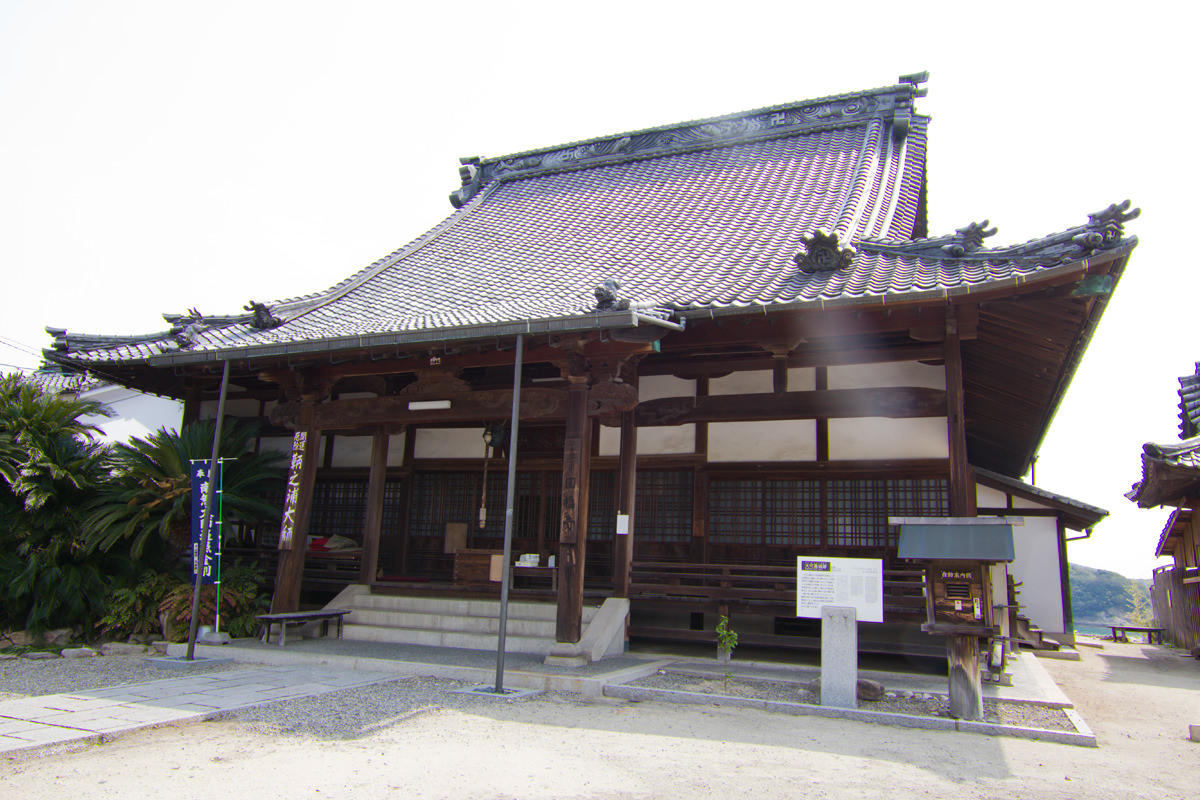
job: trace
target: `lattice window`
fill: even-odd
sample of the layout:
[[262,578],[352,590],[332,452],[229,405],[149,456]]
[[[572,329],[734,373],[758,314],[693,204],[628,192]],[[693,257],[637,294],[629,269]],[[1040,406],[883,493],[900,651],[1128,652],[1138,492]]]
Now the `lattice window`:
[[820,485],[818,481],[796,480],[766,480],[763,489],[763,540],[766,545],[816,546],[821,544]]
[[831,546],[863,547],[886,546],[889,542],[889,532],[887,524],[886,493],[885,481],[879,480],[833,480],[827,482],[827,543]]
[[361,541],[366,509],[367,478],[340,478],[318,478],[314,484],[311,513],[308,531],[310,536],[326,537],[338,535]]
[[615,535],[616,511],[616,471],[592,471],[590,477],[588,519],[587,537],[589,541],[600,540],[612,540]]
[[945,516],[949,514],[949,499],[948,482],[944,479],[892,479],[888,482],[888,516]]
[[758,544],[762,537],[763,497],[762,479],[738,479],[734,480],[714,480],[710,482],[709,495],[710,506],[708,538],[712,543],[728,544]]
[[888,479],[824,480],[738,478],[713,480],[710,485],[709,540],[716,544],[859,547],[884,547],[896,545],[895,538],[887,522],[888,516],[939,516],[948,514],[948,482],[944,479]]
[[422,471],[413,473],[414,488],[413,493],[414,500],[409,516],[409,535],[415,537],[444,537],[446,522],[464,522],[477,526],[480,473],[460,471]]
[[687,542],[692,534],[693,473],[689,470],[648,470],[637,472],[636,503],[636,536],[639,541],[662,542]]
[[820,483],[816,481],[781,479],[735,479],[711,481],[710,488],[709,538],[715,543],[812,546],[821,544]]

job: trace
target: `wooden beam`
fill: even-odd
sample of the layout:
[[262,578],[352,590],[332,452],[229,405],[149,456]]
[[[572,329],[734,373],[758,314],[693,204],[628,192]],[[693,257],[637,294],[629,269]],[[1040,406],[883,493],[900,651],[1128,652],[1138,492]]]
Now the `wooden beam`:
[[954,516],[974,516],[976,512],[976,493],[974,477],[968,458],[964,405],[962,356],[953,306],[947,310],[944,350],[946,385],[945,406],[950,467],[950,513]]
[[[898,361],[921,361],[940,360],[943,354],[940,341],[933,343],[908,343],[889,346],[882,344],[868,346],[861,343],[825,342],[802,345],[787,356],[787,367],[795,368],[893,362]],[[737,371],[772,369],[775,357],[766,352],[751,352],[744,350],[725,353],[714,353],[702,356],[698,355],[654,356],[643,361],[640,370],[643,375],[671,374],[681,378],[691,379],[703,376],[718,377]]]
[[[305,424],[304,409],[312,409],[308,424],[326,430],[343,430],[369,426],[402,424],[411,425],[502,419],[511,414],[512,390],[467,391],[437,394],[402,394],[393,396],[329,401],[312,406],[297,402],[281,403],[272,409],[271,422],[278,425],[298,426]],[[586,414],[593,416],[611,416],[630,409],[638,402],[636,389],[625,383],[601,381],[584,391]],[[522,420],[558,420],[567,417],[567,391],[562,389],[524,388],[521,393],[520,415]],[[428,400],[445,400],[450,402],[450,409],[410,410],[409,403]]]
[[587,529],[591,421],[587,414],[587,389],[586,378],[573,378],[568,392],[566,434],[563,457],[561,510],[557,566],[558,572],[558,598],[556,628],[556,640],[561,643],[577,643],[582,636],[582,613]]
[[[345,378],[413,373],[433,367],[451,372],[474,368],[512,366],[514,358],[512,349],[497,349],[433,356],[428,351],[390,358],[372,360],[366,357],[340,364],[310,367],[307,371],[312,382],[332,385]],[[625,358],[631,355],[650,352],[653,345],[644,342],[634,343],[619,342],[592,335],[573,349],[586,359],[599,358]],[[526,364],[563,362],[567,357],[568,350],[555,344],[528,348],[523,359]],[[276,383],[284,383],[292,371],[287,369],[267,369],[258,374],[261,380]]]
[[906,418],[943,416],[946,412],[946,393],[940,390],[921,387],[886,387],[871,389],[846,389],[797,392],[662,398],[641,403],[635,412],[639,426],[676,425],[695,422],[758,421],[765,420],[875,417]]
[[271,613],[283,613],[299,610],[299,601],[307,543],[307,537],[321,436],[319,430],[298,431],[294,436],[291,461],[286,489],[279,541],[279,555]]
[[378,429],[373,434],[363,539],[359,579],[359,583],[368,584],[374,582],[377,573],[383,511],[386,477],[389,436],[386,430]]

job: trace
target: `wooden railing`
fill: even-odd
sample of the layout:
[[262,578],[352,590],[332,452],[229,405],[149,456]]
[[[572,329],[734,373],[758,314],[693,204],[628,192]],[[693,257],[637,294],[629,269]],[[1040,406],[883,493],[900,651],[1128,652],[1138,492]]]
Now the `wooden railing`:
[[[638,561],[632,565],[630,596],[635,599],[654,599],[698,603],[708,606],[719,606],[734,603],[742,605],[794,605],[796,598],[796,567],[791,565],[785,566],[741,564],[715,564]],[[925,613],[924,584],[924,571],[919,569],[891,568],[884,570],[883,590],[885,619],[892,621],[923,618]]]

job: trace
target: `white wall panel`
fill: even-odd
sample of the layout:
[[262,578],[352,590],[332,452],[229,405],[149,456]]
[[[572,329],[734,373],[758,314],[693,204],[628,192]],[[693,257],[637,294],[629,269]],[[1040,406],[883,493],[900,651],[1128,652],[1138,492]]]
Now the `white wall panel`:
[[336,435],[333,441],[333,450],[332,467],[369,467],[370,465],[373,436],[350,436]]
[[710,423],[708,434],[708,461],[795,461],[814,460],[816,456],[816,426],[813,420]]
[[912,361],[833,366],[828,368],[828,385],[830,389],[845,389],[902,386],[912,386],[945,390],[945,375],[943,367],[927,365]]
[[598,452],[600,456],[615,456],[619,455],[620,447],[620,428],[601,425],[600,429],[598,448]]
[[387,467],[398,467],[403,466],[404,453],[406,444],[406,432],[389,435],[389,444],[387,462]]
[[638,456],[647,455],[686,454],[695,453],[695,424],[685,424],[676,426],[643,427],[638,429]]
[[787,370],[788,376],[788,391],[808,391],[815,390],[816,386],[816,382],[815,378],[816,372],[814,368],[790,368]]
[[667,397],[695,396],[696,380],[687,380],[668,375],[657,375],[639,377],[639,402]]
[[1015,553],[1016,557],[1009,569],[1015,580],[1023,583],[1019,591],[1018,601],[1023,607],[1023,613],[1034,624],[1048,633],[1063,633],[1064,628],[1058,543],[1057,519],[1053,517],[1026,517],[1024,525],[1013,527]]
[[773,392],[773,373],[769,370],[734,372],[726,376],[711,379],[709,383],[709,395],[725,395],[767,393]]
[[419,428],[416,434],[414,458],[471,458],[482,459],[484,453],[483,428]]
[[977,484],[976,499],[977,507],[984,508],[1007,508],[1007,494],[981,484]]
[[943,417],[904,419],[866,417],[866,418],[829,419],[829,454],[831,460],[860,460],[948,458],[947,420]]

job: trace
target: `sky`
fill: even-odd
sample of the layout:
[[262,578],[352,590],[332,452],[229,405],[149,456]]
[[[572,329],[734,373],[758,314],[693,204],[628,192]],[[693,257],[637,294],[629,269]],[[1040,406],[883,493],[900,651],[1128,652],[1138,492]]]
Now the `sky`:
[[1079,224],[1093,211],[1129,197],[1144,215],[1126,226],[1139,244],[1040,451],[1037,485],[1112,511],[1089,539],[1070,544],[1071,561],[1149,578],[1166,510],[1140,511],[1122,496],[1140,476],[1140,445],[1178,439],[1177,381],[1200,357],[1189,327],[1192,277],[1185,248],[1198,165],[1189,148],[1200,114],[1190,96],[1196,72],[1194,6],[1120,3],[837,3],[822,11],[804,3],[457,3],[167,2],[0,0],[0,270],[0,370],[36,367],[49,325],[86,333],[141,333],[163,329],[162,312],[232,313],[250,300],[271,301],[322,289],[416,237],[450,213],[460,156],[487,156],[894,83],[900,75],[928,69],[932,77],[917,110],[931,116],[928,173],[930,229],[934,236],[985,218],[1000,229],[989,245],[1014,243]]

